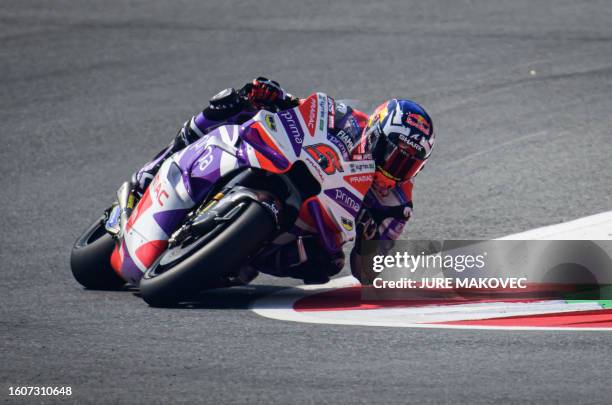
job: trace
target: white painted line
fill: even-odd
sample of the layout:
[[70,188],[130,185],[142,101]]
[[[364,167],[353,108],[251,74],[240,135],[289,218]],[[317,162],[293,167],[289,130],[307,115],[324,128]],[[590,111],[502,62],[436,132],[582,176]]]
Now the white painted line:
[[[435,324],[426,322],[444,322],[454,320],[482,319],[489,317],[524,315],[544,313],[569,312],[602,309],[599,304],[592,302],[577,304],[567,304],[561,301],[546,301],[535,303],[505,303],[465,304],[446,306],[435,306],[412,308],[393,308],[358,310],[322,311],[294,311],[293,306],[297,300],[327,291],[359,285],[357,280],[350,276],[332,280],[334,284],[333,288],[317,286],[304,286],[283,290],[255,301],[251,307],[254,312],[265,317],[285,321],[308,323],[360,326],[452,329],[507,330],[554,330],[609,331],[611,329],[582,327],[531,327]],[[462,317],[456,316],[465,310],[466,316]],[[482,314],[475,312],[480,305]],[[497,305],[498,312],[492,312]],[[491,312],[483,312],[488,308]]]
[[[500,302],[473,303],[446,305],[436,305],[416,307],[399,307],[372,309],[305,311],[294,311],[294,305],[298,300],[308,296],[342,288],[358,286],[358,281],[350,276],[335,279],[324,285],[301,286],[281,291],[252,302],[251,309],[257,314],[278,320],[309,323],[368,326],[455,329],[520,330],[612,331],[612,328],[574,327],[559,327],[459,325],[440,324],[436,322],[446,322],[468,320],[476,320],[517,316],[597,310],[603,308],[596,302],[589,302],[568,304],[561,300],[516,303]],[[612,211],[559,224],[543,227],[507,236],[500,239],[521,240],[612,240]]]
[[581,218],[567,222],[534,229],[523,232],[510,235],[500,238],[502,240],[612,240],[612,211],[606,212]]

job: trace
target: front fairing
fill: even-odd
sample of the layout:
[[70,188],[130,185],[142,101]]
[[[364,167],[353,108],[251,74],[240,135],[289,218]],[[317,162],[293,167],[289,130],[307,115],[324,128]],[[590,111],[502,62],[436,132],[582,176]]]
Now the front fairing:
[[[370,187],[375,169],[374,162],[366,156],[359,156],[363,160],[355,161],[344,155],[339,147],[329,140],[329,135],[334,126],[334,100],[322,93],[316,93],[303,100],[298,107],[276,113],[261,111],[242,125],[240,133],[245,145],[244,149],[246,161],[248,165],[277,173],[286,173],[298,161],[303,161],[312,176],[321,186],[321,192],[313,197],[321,208],[326,231],[336,234],[340,244],[355,239],[355,219],[361,207],[362,201]],[[299,217],[307,224],[315,226],[317,221],[311,215],[312,209],[302,209]]]

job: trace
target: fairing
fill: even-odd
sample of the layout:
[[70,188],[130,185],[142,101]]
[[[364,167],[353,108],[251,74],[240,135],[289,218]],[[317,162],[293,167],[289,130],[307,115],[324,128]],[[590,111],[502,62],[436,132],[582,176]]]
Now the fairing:
[[334,101],[322,93],[316,93],[304,100],[298,107],[274,114],[263,110],[242,125],[228,125],[219,127],[165,161],[130,218],[121,244],[116,251],[112,262],[119,274],[130,282],[137,282],[148,268],[152,266],[167,246],[168,239],[185,218],[186,214],[205,199],[214,184],[232,171],[246,167],[259,168],[277,174],[287,173],[297,161],[303,161],[311,174],[321,185],[321,193],[304,201],[296,224],[311,232],[321,234],[324,245],[328,250],[340,249],[343,244],[355,238],[355,218],[361,207],[362,201],[372,182],[375,169],[373,160],[346,161],[337,146],[327,140],[329,131],[334,125]]

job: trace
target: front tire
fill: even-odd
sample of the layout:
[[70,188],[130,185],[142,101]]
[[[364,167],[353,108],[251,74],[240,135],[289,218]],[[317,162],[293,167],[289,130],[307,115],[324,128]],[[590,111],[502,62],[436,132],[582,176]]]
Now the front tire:
[[[156,307],[172,306],[178,304],[181,300],[188,299],[203,289],[207,281],[215,280],[232,273],[239,269],[253,253],[257,251],[263,243],[271,239],[276,229],[275,222],[271,214],[258,203],[251,201],[247,205],[230,224],[200,249],[194,249],[193,253],[177,263],[173,263],[164,271],[160,273],[160,264],[163,260],[163,255],[158,263],[146,272],[140,282],[140,292],[144,300],[150,305]],[[171,248],[163,254],[170,254]]]
[[115,245],[114,239],[105,231],[103,223],[104,217],[101,217],[94,223],[77,239],[71,253],[70,263],[72,272],[75,279],[83,286],[88,289],[97,290],[119,290],[125,285],[125,281],[115,273],[110,264],[110,258]]

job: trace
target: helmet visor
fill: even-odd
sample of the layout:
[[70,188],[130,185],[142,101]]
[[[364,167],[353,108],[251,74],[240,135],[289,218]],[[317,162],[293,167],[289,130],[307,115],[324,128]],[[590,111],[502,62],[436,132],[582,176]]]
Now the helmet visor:
[[392,144],[387,144],[387,152],[385,155],[384,160],[379,166],[385,175],[392,178],[397,181],[403,181],[414,177],[423,167],[426,161],[410,155],[405,149]]

